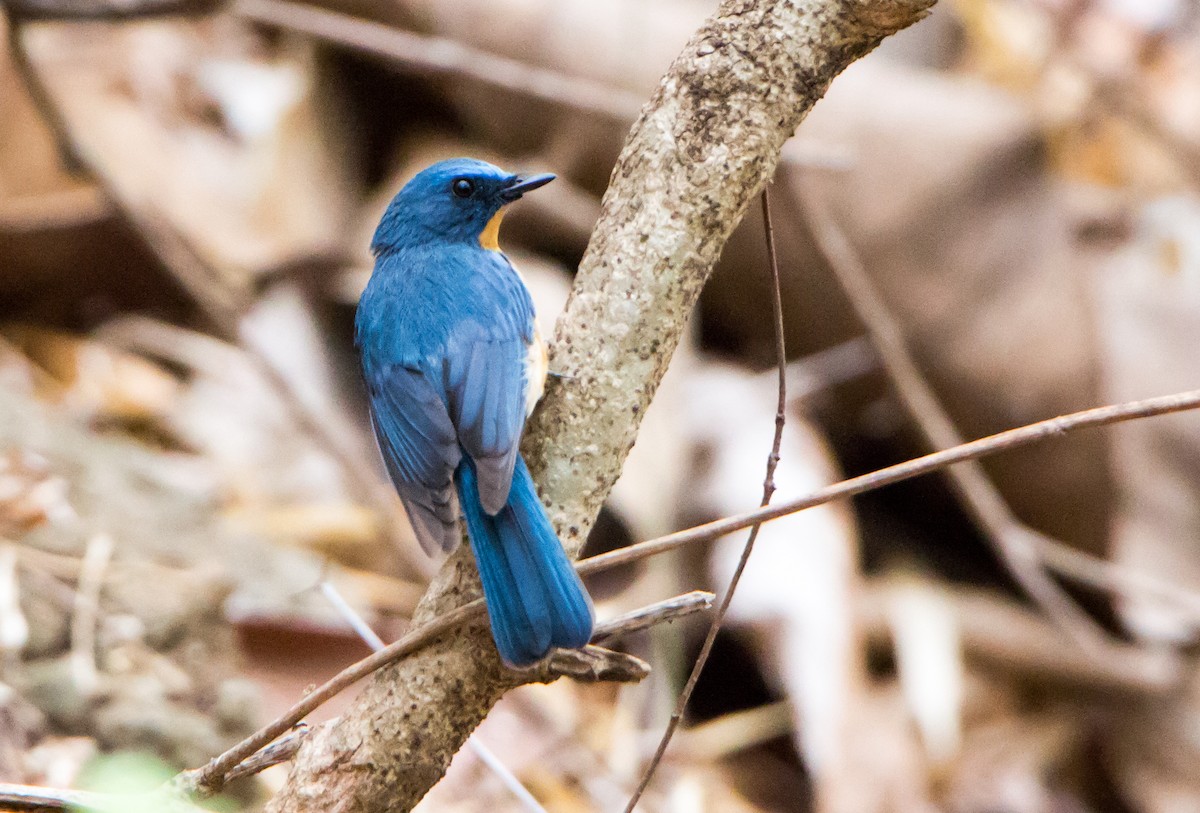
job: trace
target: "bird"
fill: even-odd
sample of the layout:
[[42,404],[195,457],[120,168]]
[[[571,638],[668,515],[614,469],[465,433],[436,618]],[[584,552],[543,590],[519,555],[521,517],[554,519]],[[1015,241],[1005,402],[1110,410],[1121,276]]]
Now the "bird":
[[551,525],[519,446],[525,422],[543,393],[548,367],[547,351],[536,323],[533,301],[518,271],[498,245],[498,230],[507,205],[555,179],[554,174],[514,175],[480,159],[458,158],[437,162],[416,174],[389,202],[370,244],[376,262],[355,314],[355,334],[374,433],[386,468],[421,546],[429,554],[453,551],[462,538],[459,521],[463,517],[483,589],[492,636],[503,663],[511,667],[526,667],[544,658],[553,648],[578,649],[590,641],[594,624],[593,603]]

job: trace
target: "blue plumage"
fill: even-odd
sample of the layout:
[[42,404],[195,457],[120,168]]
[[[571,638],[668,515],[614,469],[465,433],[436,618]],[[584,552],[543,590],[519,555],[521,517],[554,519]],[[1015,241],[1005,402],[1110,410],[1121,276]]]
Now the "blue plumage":
[[540,391],[545,370],[530,362],[542,358],[531,299],[513,266],[494,243],[501,208],[554,176],[520,177],[468,158],[438,163],[418,174],[396,195],[382,218],[372,244],[377,263],[356,315],[356,343],[360,350],[375,432],[387,469],[425,550],[452,550],[460,540],[458,517],[463,512],[483,584],[494,638],[503,659],[511,665],[524,665],[542,658],[553,647],[580,647],[591,637],[592,604],[551,527],[518,448],[528,407]]
[[476,497],[476,475],[469,457],[455,472],[468,532],[484,589],[494,641],[505,662],[517,665],[532,663],[545,655],[552,646],[572,648],[584,646],[591,638],[593,623],[591,602],[545,515],[525,463],[518,456],[507,505],[493,516],[485,512]]

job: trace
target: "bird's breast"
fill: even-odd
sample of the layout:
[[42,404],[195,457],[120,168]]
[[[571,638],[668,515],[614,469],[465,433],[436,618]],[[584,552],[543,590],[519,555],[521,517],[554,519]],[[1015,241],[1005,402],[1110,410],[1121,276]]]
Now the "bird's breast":
[[526,364],[526,378],[527,382],[526,397],[526,418],[530,415],[544,393],[546,379],[548,372],[548,352],[540,331],[535,321],[533,328],[533,340],[528,346]]

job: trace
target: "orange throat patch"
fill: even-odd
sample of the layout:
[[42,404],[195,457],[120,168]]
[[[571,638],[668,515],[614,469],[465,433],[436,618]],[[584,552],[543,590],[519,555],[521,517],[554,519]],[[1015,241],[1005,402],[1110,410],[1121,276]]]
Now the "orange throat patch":
[[488,222],[479,237],[480,245],[485,249],[495,251],[499,251],[498,235],[500,224],[504,214],[504,209],[500,209]]

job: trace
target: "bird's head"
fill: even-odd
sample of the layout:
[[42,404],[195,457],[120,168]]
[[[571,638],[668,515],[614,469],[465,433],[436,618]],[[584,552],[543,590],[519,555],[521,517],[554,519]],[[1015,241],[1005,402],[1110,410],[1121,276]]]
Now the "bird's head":
[[435,163],[414,176],[391,201],[374,235],[371,248],[376,254],[435,241],[475,243],[487,249],[498,250],[497,235],[503,208],[526,193],[548,183],[556,177],[550,173],[525,176],[508,173],[489,163],[469,158],[455,158]]

